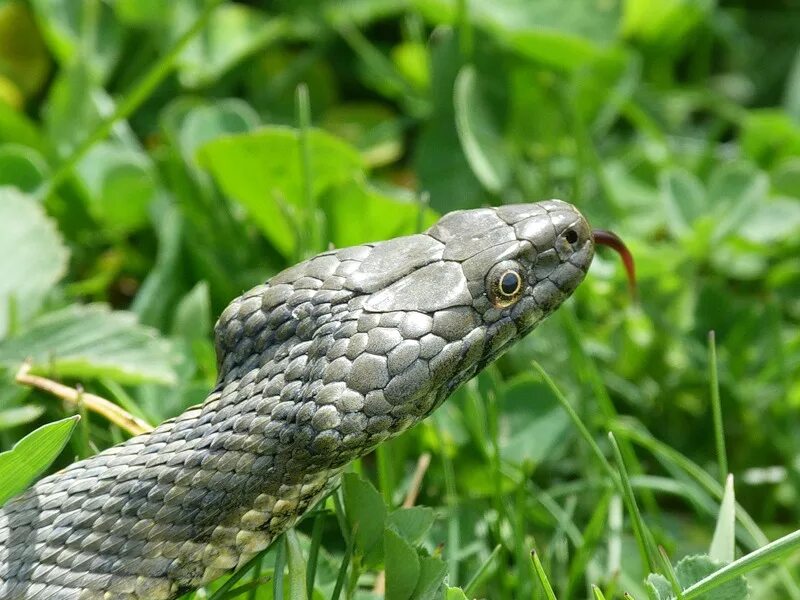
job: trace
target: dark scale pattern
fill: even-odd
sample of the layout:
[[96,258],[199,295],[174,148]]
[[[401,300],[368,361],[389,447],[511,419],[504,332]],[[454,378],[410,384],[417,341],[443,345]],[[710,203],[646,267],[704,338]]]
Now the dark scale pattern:
[[[591,261],[594,247],[588,225],[573,207],[559,201],[450,213],[424,234],[324,253],[290,268],[234,300],[221,315],[215,328],[219,382],[206,401],[161,426],[46,478],[0,510],[0,598],[5,600],[168,599],[235,569],[288,528],[337,483],[337,476],[347,463],[423,419],[462,382],[471,377],[558,306],[581,281]],[[522,280],[522,294],[512,306],[500,306],[492,300],[493,272],[512,267]]]

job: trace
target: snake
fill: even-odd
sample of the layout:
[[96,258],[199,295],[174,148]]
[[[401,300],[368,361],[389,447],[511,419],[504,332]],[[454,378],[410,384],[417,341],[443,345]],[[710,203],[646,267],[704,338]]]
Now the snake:
[[0,508],[0,600],[170,600],[237,569],[266,548],[332,490],[349,463],[428,417],[458,386],[473,377],[556,310],[584,279],[599,243],[619,250],[632,279],[634,263],[620,238],[605,230],[593,230],[577,208],[560,199],[449,212],[423,233],[323,252],[283,271],[231,301],[213,328],[219,378],[205,401],[155,428],[44,478]]

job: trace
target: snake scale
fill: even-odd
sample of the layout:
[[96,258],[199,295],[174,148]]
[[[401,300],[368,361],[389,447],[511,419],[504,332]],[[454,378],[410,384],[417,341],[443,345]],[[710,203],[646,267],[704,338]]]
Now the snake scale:
[[593,258],[595,244],[619,240],[607,232],[593,232],[581,214],[569,203],[554,201],[452,212],[446,215],[424,233],[325,252],[285,270],[232,301],[214,327],[219,374],[217,384],[205,401],[160,426],[45,478],[0,509],[0,600],[172,599],[237,568],[267,546],[336,485],[338,475],[349,462],[424,419],[462,383],[472,377],[555,310],[581,283]]

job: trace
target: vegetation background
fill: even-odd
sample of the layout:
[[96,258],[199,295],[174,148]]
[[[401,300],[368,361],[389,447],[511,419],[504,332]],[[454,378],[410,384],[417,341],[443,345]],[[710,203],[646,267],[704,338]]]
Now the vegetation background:
[[[5,500],[49,466],[54,470],[128,436],[108,419],[13,382],[23,360],[31,358],[33,372],[109,398],[153,425],[202,400],[215,381],[212,322],[232,297],[318,250],[413,233],[450,210],[558,197],[575,203],[595,226],[613,229],[629,243],[639,266],[640,304],[631,303],[618,259],[601,252],[576,296],[544,325],[452,398],[434,417],[356,464],[339,492],[236,581],[218,582],[194,598],[346,597],[429,598],[548,598],[547,583],[559,598],[670,598],[713,571],[710,585],[680,594],[686,598],[800,598],[800,553],[776,559],[797,546],[800,493],[800,5],[790,0],[285,0],[240,2],[213,0],[0,0],[0,442],[5,450],[36,428],[53,421],[0,459]],[[725,474],[735,474],[736,505],[731,484],[722,503]],[[735,558],[732,580],[717,570]],[[564,398],[531,363],[538,360]],[[750,552],[788,533],[761,555]],[[416,490],[415,508],[398,508]]]

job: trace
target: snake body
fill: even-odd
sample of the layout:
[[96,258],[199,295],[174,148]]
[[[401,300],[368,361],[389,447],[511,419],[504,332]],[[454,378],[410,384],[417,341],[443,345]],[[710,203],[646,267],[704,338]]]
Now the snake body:
[[214,327],[219,373],[217,385],[204,402],[156,428],[45,478],[0,509],[0,600],[172,599],[237,568],[288,528],[335,485],[340,472],[351,461],[427,417],[460,384],[476,374],[560,305],[583,279],[595,252],[591,229],[579,212],[567,202],[553,201],[455,212],[446,215],[425,233],[325,252],[282,272],[231,302]]

